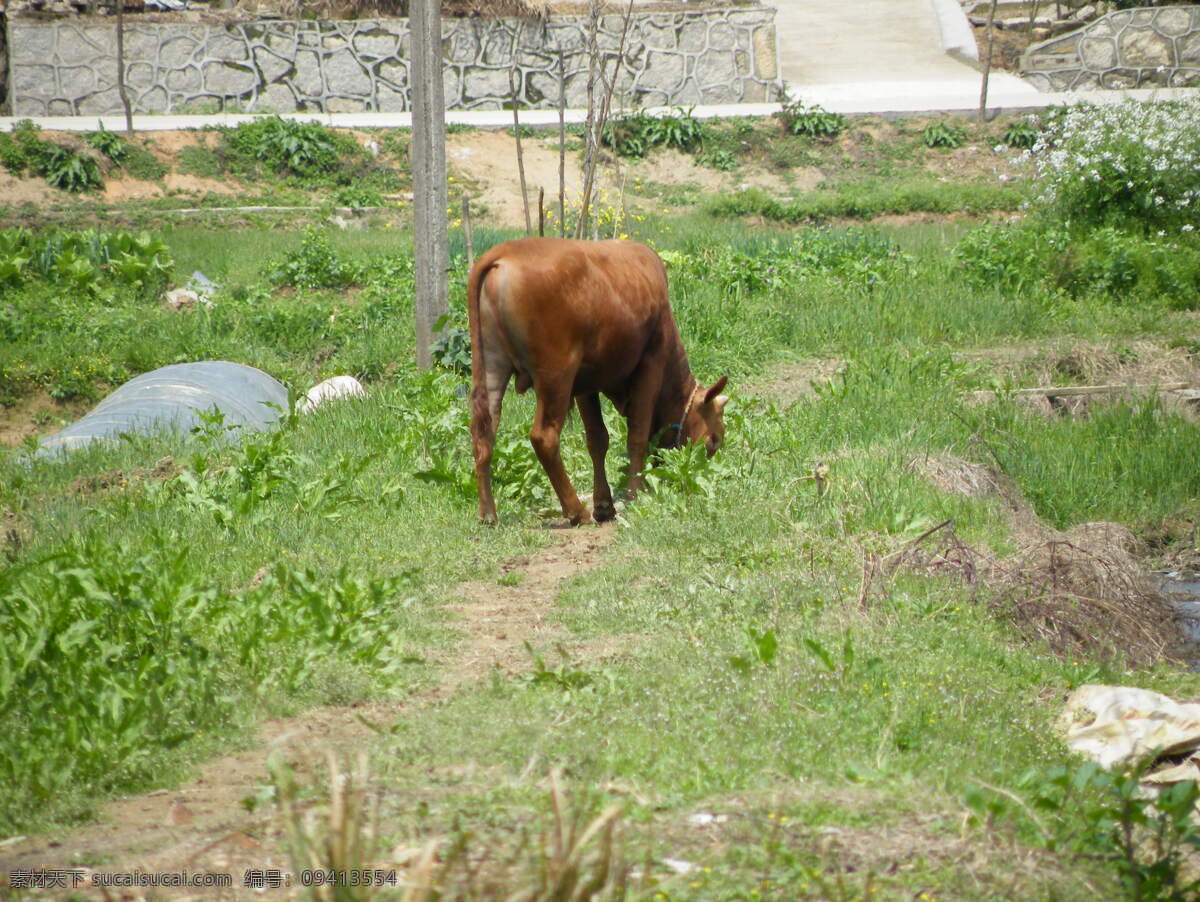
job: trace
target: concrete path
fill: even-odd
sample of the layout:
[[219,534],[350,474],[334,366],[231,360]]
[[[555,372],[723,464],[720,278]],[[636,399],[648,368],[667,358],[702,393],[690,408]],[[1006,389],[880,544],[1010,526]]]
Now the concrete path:
[[[834,2],[819,0],[778,0],[776,20],[783,76],[791,97],[841,112],[884,113],[978,109],[981,81],[975,37],[957,0],[861,0]],[[1039,92],[1014,75],[993,72],[989,82],[989,106],[1025,107],[1043,104]]]

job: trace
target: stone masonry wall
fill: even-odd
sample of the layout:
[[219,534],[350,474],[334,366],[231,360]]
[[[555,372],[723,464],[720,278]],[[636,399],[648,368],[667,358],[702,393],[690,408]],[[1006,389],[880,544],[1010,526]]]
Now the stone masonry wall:
[[[263,21],[233,25],[125,24],[126,84],[135,113],[220,111],[307,112],[409,111],[410,24],[405,18],[345,21]],[[770,101],[777,98],[779,78],[773,8],[753,8],[635,13],[626,44],[626,62],[618,85],[626,103],[647,106]],[[586,106],[586,18],[560,15],[547,21],[469,18],[443,20],[445,98],[448,109],[499,109],[509,98],[509,71],[516,56],[518,96],[527,107],[556,107],[558,100],[558,57],[565,59],[567,105]],[[121,112],[116,86],[115,28],[109,23],[10,21],[11,108],[15,116],[84,115]],[[614,54],[620,43],[622,16],[603,17],[598,46]]]
[[1157,86],[1186,86],[1200,83],[1200,6],[1176,6],[1172,7],[1124,10],[1111,13],[1076,31],[1029,47],[1021,57],[1021,73],[1040,90],[1048,91],[1127,88]]

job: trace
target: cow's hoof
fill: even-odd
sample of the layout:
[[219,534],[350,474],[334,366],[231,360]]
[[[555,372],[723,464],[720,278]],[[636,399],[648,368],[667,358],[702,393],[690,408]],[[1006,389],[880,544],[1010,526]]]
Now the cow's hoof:
[[593,514],[597,523],[609,521],[615,518],[616,514],[615,507],[611,501],[600,502],[595,504]]
[[498,516],[494,513],[487,514],[481,513],[479,515],[479,521],[483,526],[495,527],[498,523]]
[[586,508],[583,508],[576,516],[568,517],[571,526],[575,526],[586,525],[592,522],[592,516]]

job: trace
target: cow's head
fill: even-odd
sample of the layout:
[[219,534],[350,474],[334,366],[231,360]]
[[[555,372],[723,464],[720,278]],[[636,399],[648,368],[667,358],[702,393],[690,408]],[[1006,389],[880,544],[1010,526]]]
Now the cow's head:
[[723,441],[725,430],[723,419],[723,410],[729,398],[721,393],[727,382],[727,377],[723,376],[709,388],[698,387],[696,400],[692,404],[681,427],[683,441],[703,443],[710,457]]

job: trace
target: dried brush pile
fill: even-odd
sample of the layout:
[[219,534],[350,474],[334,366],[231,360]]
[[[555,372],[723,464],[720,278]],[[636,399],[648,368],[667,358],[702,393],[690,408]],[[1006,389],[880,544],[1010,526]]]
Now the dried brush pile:
[[1010,620],[1027,639],[1044,642],[1062,657],[1094,656],[1129,668],[1147,667],[1166,659],[1177,659],[1188,650],[1173,609],[1147,578],[1134,555],[1136,541],[1127,528],[1115,523],[1084,523],[1064,533],[1043,525],[1015,485],[986,467],[946,456],[915,461],[913,466],[940,489],[975,497],[995,497],[1003,503],[1020,548],[1000,559],[964,543],[955,532],[952,520],[938,525],[890,555],[866,561],[864,591],[903,572],[958,579],[969,589],[972,600],[986,605],[994,615]]

